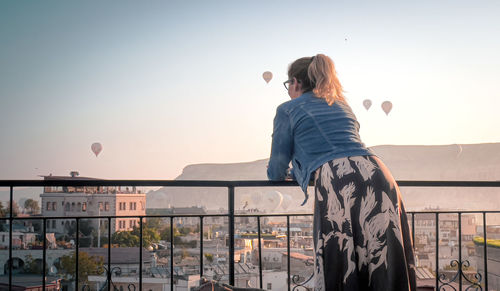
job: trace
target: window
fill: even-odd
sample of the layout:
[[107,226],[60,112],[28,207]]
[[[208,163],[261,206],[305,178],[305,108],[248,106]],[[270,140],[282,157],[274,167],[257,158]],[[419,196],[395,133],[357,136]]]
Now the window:
[[101,202],[98,203],[99,207],[99,210],[102,211],[103,209],[103,203]]
[[109,211],[110,207],[109,206],[109,202],[105,202],[105,211]]
[[129,227],[132,228],[133,226],[133,222],[131,219],[129,222]]
[[272,283],[267,283],[267,290],[272,290]]
[[80,205],[83,205],[79,202],[77,203],[77,207],[76,211],[82,211],[82,206]]
[[85,212],[86,212],[87,208],[87,204],[88,203],[84,202],[82,204],[82,211]]
[[65,211],[69,211],[70,209],[70,203],[69,202],[65,204]]
[[55,229],[56,227],[56,220],[52,220],[52,229]]
[[57,208],[57,204],[58,203],[54,202],[52,204],[52,209],[54,212]]
[[50,228],[50,220],[47,220],[46,223],[46,227],[49,228]]
[[47,202],[46,206],[46,210],[49,211],[51,210],[51,204],[52,206],[51,202]]
[[75,204],[73,201],[71,204],[71,211],[75,211]]
[[136,210],[136,207],[137,205],[135,201],[133,204],[133,209]]
[[133,202],[130,202],[130,210],[134,210],[133,206]]

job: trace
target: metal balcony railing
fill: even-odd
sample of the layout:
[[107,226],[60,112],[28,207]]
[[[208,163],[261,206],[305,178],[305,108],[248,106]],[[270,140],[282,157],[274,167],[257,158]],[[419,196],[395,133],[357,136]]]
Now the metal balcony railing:
[[[8,187],[10,191],[9,204],[13,206],[14,188],[19,187],[81,187],[116,186],[147,187],[222,187],[227,188],[228,214],[178,215],[102,216],[49,216],[13,217],[13,207],[9,207],[8,217],[0,218],[0,221],[9,221],[9,262],[8,260],[9,290],[12,286],[13,230],[13,222],[17,220],[41,220],[43,237],[42,248],[42,274],[46,275],[47,249],[47,220],[62,219],[74,219],[76,223],[76,234],[79,234],[80,220],[85,219],[102,219],[108,222],[107,234],[109,239],[107,247],[107,264],[105,273],[107,277],[107,290],[115,290],[112,279],[113,270],[117,271],[111,265],[111,225],[112,219],[121,218],[139,218],[139,275],[138,287],[131,283],[128,290],[143,290],[143,225],[144,219],[156,217],[170,219],[170,239],[171,237],[170,257],[173,261],[174,256],[173,245],[174,218],[194,217],[199,218],[200,228],[199,244],[200,248],[200,276],[203,276],[204,269],[203,234],[203,225],[205,217],[228,217],[228,228],[229,252],[228,256],[229,274],[229,284],[234,286],[235,278],[235,217],[253,217],[257,219],[258,234],[259,270],[260,288],[262,288],[262,271],[261,218],[266,217],[285,217],[287,227],[286,234],[287,244],[288,290],[302,286],[296,280],[296,276],[290,275],[290,218],[300,216],[312,216],[312,214],[295,213],[261,214],[235,214],[235,188],[246,187],[283,187],[298,186],[296,182],[290,181],[275,182],[271,181],[230,181],[170,180],[80,180],[76,178],[69,180],[0,180],[0,187]],[[493,213],[500,213],[500,209],[493,211],[435,211],[407,212],[411,218],[413,241],[415,243],[415,216],[421,214],[431,214],[435,216],[435,246],[436,254],[435,287],[437,291],[447,287],[457,290],[452,284],[457,284],[460,291],[466,279],[468,287],[478,290],[488,290],[488,275],[487,228],[486,214]],[[478,273],[474,275],[474,281],[464,275],[464,267],[469,267],[469,262],[462,259],[462,215],[470,213],[482,215],[484,245],[483,250],[484,278]],[[451,267],[457,267],[457,273],[449,279],[439,273],[439,216],[446,213],[452,213],[458,215],[458,259],[450,262]],[[500,187],[500,181],[398,181],[399,187]],[[76,235],[75,248],[76,263],[75,268],[75,289],[78,290],[80,235]],[[174,265],[172,260],[170,266],[170,288],[174,291]],[[42,276],[42,289],[45,290],[46,284],[45,276]],[[83,286],[81,290],[87,290],[89,286]],[[293,282],[296,287],[291,287]]]

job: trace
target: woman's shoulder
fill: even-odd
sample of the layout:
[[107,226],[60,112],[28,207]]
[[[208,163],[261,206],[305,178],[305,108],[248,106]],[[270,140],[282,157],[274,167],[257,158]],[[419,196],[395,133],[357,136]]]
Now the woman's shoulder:
[[298,98],[290,100],[289,100],[280,104],[277,108],[278,111],[283,111],[288,113],[291,110],[299,104],[298,99]]

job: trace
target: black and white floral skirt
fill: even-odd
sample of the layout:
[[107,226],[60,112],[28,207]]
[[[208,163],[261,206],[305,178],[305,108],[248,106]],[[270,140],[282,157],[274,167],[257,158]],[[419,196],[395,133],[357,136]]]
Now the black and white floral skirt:
[[403,290],[416,291],[414,258],[409,227],[398,186],[386,166],[376,156],[357,156],[337,159],[327,162],[316,171],[315,184],[314,228],[315,259],[314,274],[314,290],[345,290],[349,291],[360,290]]

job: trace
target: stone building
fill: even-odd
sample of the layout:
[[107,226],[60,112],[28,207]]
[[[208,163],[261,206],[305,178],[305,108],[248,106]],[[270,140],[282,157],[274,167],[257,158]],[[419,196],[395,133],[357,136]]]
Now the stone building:
[[[48,186],[44,188],[44,192],[40,195],[42,203],[42,216],[63,217],[106,216],[138,216],[146,214],[146,194],[139,191],[134,187],[94,187],[90,186],[80,187],[54,187]],[[47,231],[59,234],[66,233],[69,228],[74,227],[76,223],[75,219],[49,219],[47,222]],[[117,218],[112,220],[111,229],[112,232],[121,231],[128,231],[139,225],[139,218],[129,217]],[[44,180],[97,180],[99,179],[84,177],[79,177],[77,172],[71,172],[71,176],[44,176]],[[94,226],[107,224],[107,219],[91,219]]]

